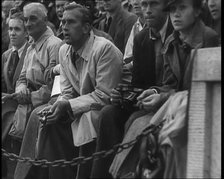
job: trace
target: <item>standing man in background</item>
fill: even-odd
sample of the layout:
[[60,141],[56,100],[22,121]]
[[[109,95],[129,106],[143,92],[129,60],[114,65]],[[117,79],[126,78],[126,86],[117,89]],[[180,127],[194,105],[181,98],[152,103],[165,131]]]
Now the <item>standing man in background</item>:
[[62,40],[63,40],[62,25],[62,23],[61,22],[64,10],[64,6],[70,2],[70,0],[55,0],[56,11],[57,17],[59,21],[59,27],[57,29],[57,37],[58,37]]
[[112,38],[114,42],[114,43],[120,50],[124,55],[124,53],[126,44],[131,31],[132,27],[136,21],[137,20],[137,16],[134,14],[130,13],[127,11],[123,9],[121,0],[103,0],[104,4],[104,8],[105,10],[108,14],[107,18],[103,19],[100,23],[99,25],[99,29],[104,31],[108,33]]

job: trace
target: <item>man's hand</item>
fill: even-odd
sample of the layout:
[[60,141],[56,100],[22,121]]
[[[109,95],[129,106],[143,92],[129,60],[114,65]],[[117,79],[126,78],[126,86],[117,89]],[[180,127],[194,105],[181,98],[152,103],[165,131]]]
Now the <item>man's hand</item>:
[[122,98],[120,92],[115,89],[112,89],[111,94],[111,99],[110,97],[111,104],[116,105],[120,105],[122,100]]
[[53,69],[54,76],[55,75],[60,75],[60,64],[56,65]]
[[61,117],[65,115],[68,111],[69,110],[71,110],[71,108],[70,104],[68,100],[59,100],[61,101],[57,101],[52,105],[54,106],[49,106],[45,108],[37,114],[45,113],[44,112],[44,111],[48,113],[46,117],[46,125],[55,123],[59,120],[61,120]]
[[143,92],[137,99],[138,100],[137,105],[140,109],[145,109],[147,111],[154,111],[157,107],[160,102],[161,95],[160,94],[156,94],[154,90],[153,89],[149,89],[144,91]]
[[17,100],[19,104],[31,104],[32,103],[31,100],[31,94],[29,90],[29,89],[24,90],[26,91],[21,91],[17,93],[14,93],[13,98],[13,99]]
[[4,104],[7,100],[12,99],[15,94],[14,93],[12,94],[2,93],[2,104]]

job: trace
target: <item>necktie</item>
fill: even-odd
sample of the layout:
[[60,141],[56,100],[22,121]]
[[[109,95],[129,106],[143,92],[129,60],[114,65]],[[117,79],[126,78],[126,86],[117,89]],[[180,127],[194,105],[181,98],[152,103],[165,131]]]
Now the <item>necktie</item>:
[[109,17],[105,23],[104,30],[107,34],[108,33],[112,19],[112,17]]
[[76,64],[75,63],[78,58],[79,58],[79,54],[78,56],[77,52],[73,52],[71,61],[72,61],[73,64],[76,69]]
[[60,24],[60,25],[57,32],[57,36],[61,35],[62,33],[62,24]]
[[18,51],[16,50],[12,52],[9,65],[9,72],[8,70],[9,75],[9,79],[12,83],[13,78],[17,65],[19,61],[19,58]]

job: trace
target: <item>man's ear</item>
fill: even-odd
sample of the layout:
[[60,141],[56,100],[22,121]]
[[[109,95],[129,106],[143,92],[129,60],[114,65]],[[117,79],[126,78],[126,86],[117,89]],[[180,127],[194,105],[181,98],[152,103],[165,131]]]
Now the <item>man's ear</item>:
[[83,32],[84,34],[88,34],[89,33],[91,29],[91,25],[88,23],[84,23],[83,28]]
[[199,17],[201,13],[201,9],[195,9],[194,12],[196,18],[198,18]]

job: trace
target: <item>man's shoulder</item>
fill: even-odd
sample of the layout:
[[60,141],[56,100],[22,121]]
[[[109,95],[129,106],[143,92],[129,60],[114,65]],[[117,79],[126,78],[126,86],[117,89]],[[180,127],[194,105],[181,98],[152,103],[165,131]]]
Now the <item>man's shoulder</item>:
[[111,41],[112,43],[113,41],[113,40],[111,36],[107,33],[101,30],[94,28],[93,27],[93,31],[96,36],[104,37],[105,38]]
[[100,48],[107,46],[115,46],[112,42],[104,37],[100,36],[96,34],[94,36],[95,39],[94,40],[93,48],[97,47]]
[[9,49],[2,54],[2,56],[7,57],[12,53],[13,49],[11,48]]
[[204,38],[208,39],[211,38],[217,38],[218,36],[217,32],[213,29],[211,27],[205,26],[204,27]]
[[61,46],[59,50],[59,52],[65,54],[69,49],[70,47],[71,46],[65,43],[62,45]]
[[103,37],[102,37],[95,35],[95,39],[93,45],[93,51],[97,52],[95,53],[101,52],[106,50],[107,51],[111,53],[115,53],[121,55],[122,55],[121,51],[109,40]]
[[56,36],[54,35],[52,35],[47,39],[47,43],[53,45],[62,43],[62,40]]

